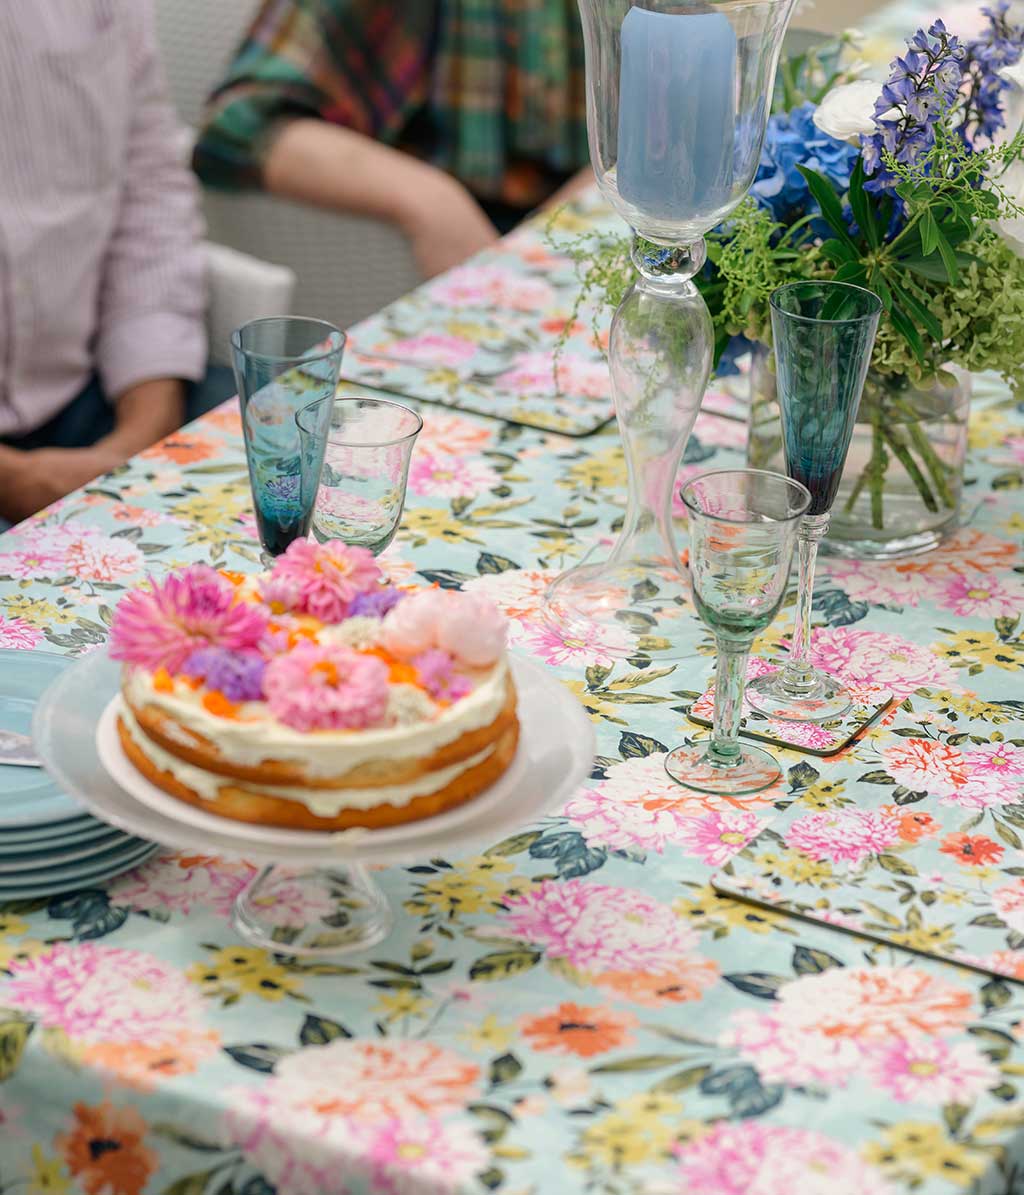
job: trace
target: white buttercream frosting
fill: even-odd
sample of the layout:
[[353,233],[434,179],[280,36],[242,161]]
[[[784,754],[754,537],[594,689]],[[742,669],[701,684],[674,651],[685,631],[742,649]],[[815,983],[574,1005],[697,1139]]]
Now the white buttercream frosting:
[[254,785],[220,776],[185,761],[156,744],[144,733],[129,709],[123,704],[121,716],[129,733],[139,748],[160,771],[166,772],[207,801],[214,801],[223,787],[240,787],[255,794],[295,801],[305,806],[316,816],[327,818],[334,817],[346,809],[369,809],[384,804],[401,807],[420,797],[439,791],[465,772],[485,761],[494,752],[492,746],[450,767],[434,771],[405,784],[372,788],[322,789],[288,786]]
[[179,680],[168,693],[157,689],[150,673],[139,668],[126,672],[123,690],[130,706],[140,709],[149,705],[216,746],[227,764],[255,768],[269,761],[298,764],[311,779],[340,776],[368,762],[423,759],[468,733],[488,726],[498,717],[506,701],[507,660],[502,660],[476,677],[474,690],[445,709],[431,705],[430,717],[423,704],[424,694],[415,700],[423,713],[421,721],[402,721],[414,716],[413,699],[401,692],[410,686],[393,685],[395,725],[357,730],[326,730],[303,733],[278,722],[264,703],[245,703],[239,708],[237,720],[215,716],[203,707],[201,695]]
[[355,650],[365,650],[372,647],[378,642],[381,622],[378,618],[366,616],[351,617],[336,625],[324,626],[317,634],[318,641],[322,643],[334,643],[349,647]]

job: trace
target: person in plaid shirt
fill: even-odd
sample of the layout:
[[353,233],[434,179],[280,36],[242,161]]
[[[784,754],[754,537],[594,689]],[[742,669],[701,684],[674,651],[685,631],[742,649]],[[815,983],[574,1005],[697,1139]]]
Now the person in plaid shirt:
[[192,163],[206,185],[224,188],[259,188],[336,210],[376,216],[396,224],[407,235],[425,277],[433,276],[475,253],[541,203],[567,194],[588,176],[582,39],[576,0],[265,0],[224,80],[211,97]]

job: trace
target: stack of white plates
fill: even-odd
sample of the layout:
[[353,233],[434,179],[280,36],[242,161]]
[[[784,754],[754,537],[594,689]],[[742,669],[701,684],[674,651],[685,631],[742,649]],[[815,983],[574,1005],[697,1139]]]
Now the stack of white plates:
[[[81,805],[61,791],[43,769],[0,764],[0,906],[9,901],[50,896],[103,883],[141,863],[158,848],[151,843],[125,833],[88,814]],[[0,651],[0,728],[28,735],[33,711],[41,692],[73,661],[54,654],[24,651]]]

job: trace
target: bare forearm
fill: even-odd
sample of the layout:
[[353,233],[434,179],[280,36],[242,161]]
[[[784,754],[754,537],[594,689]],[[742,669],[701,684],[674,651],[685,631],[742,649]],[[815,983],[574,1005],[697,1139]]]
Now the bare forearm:
[[183,422],[185,410],[185,384],[178,379],[163,378],[144,381],[124,392],[116,401],[116,423],[113,431],[95,446],[104,449],[113,458],[119,457],[125,460],[176,430]]
[[264,166],[264,183],[271,192],[337,211],[377,218],[396,226],[408,239],[417,263],[424,277],[431,277],[460,263],[497,240],[496,230],[475,199],[460,181],[412,156],[377,143],[357,132],[319,120],[295,119],[278,132]]
[[180,427],[184,413],[185,385],[177,379],[154,379],[135,385],[118,398],[115,430],[93,445],[77,448],[43,448],[26,451],[0,445],[0,518],[16,522],[122,464],[130,457]]
[[322,120],[298,118],[285,124],[272,143],[264,167],[264,183],[273,193],[335,210],[375,217],[405,227],[411,217],[411,209],[432,195],[447,189],[452,181],[440,171],[410,155],[381,144],[357,132]]

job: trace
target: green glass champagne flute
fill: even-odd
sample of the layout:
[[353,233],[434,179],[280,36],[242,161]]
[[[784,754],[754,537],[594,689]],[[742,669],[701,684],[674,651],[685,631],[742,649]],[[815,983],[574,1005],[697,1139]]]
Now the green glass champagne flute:
[[838,719],[851,710],[852,698],[840,680],[812,666],[809,656],[814,575],[818,545],[827,530],[852,436],[883,304],[875,293],[843,282],[795,282],[777,289],[771,297],[771,314],[784,447],[787,472],[810,490],[813,499],[799,533],[799,582],[795,626],[785,668],[753,681],[747,698],[751,707],[772,719],[821,723]]
[[681,497],[689,515],[690,565],[695,605],[701,618],[714,631],[718,653],[713,731],[710,740],[676,748],[666,758],[665,769],[676,782],[693,790],[731,796],[758,791],[776,783],[782,771],[771,753],[740,741],[739,734],[748,658],[754,638],[770,624],[780,607],[786,590],[799,522],[811,504],[811,495],[804,485],[780,474],[746,469],[714,471],[697,477],[682,488]]

